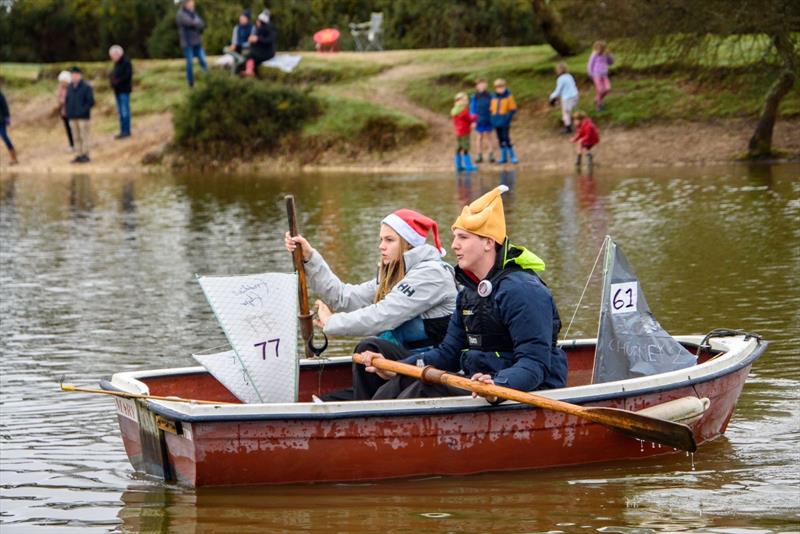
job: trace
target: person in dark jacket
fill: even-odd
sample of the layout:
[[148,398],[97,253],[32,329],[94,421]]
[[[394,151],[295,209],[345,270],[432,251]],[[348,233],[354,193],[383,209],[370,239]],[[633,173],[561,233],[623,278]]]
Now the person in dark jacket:
[[178,29],[180,41],[180,45],[184,53],[186,64],[186,76],[189,87],[192,87],[194,83],[193,68],[193,58],[196,57],[201,68],[205,73],[207,70],[205,52],[202,45],[202,34],[205,24],[201,17],[195,12],[195,0],[182,0],[181,5],[176,14],[176,22]]
[[242,76],[257,76],[257,66],[275,56],[275,41],[277,32],[270,20],[270,12],[265,8],[259,15],[256,21],[256,26],[253,34],[249,37],[250,47],[245,64],[245,69]]
[[81,68],[74,66],[70,69],[71,75],[71,82],[67,89],[65,108],[67,117],[70,123],[76,146],[77,156],[73,159],[72,163],[85,163],[90,161],[89,154],[89,126],[91,115],[91,109],[95,104],[92,86],[83,80]]
[[125,54],[123,48],[118,45],[113,45],[109,50],[109,56],[114,63],[113,69],[110,76],[110,84],[115,94],[116,103],[120,124],[120,131],[114,138],[119,139],[130,137],[131,133],[130,95],[132,91],[132,82],[133,70],[132,63]]
[[[407,364],[428,365],[451,372],[462,372],[473,380],[488,384],[496,384],[523,391],[565,387],[567,375],[566,353],[556,344],[561,322],[552,294],[536,272],[544,270],[544,263],[530,251],[510,244],[506,233],[501,194],[509,189],[501,185],[465,207],[453,225],[454,239],[452,247],[458,259],[456,278],[462,285],[444,340],[438,347],[418,355],[411,355],[402,361]],[[436,384],[431,384],[378,370],[371,365],[373,359],[382,357],[379,353],[364,351],[366,370],[390,380],[373,394],[373,399],[432,397],[466,395],[464,390]],[[495,403],[497,398],[486,398]]]
[[18,163],[15,149],[7,133],[7,127],[10,126],[11,120],[10,111],[6,100],[1,90],[0,93],[0,137],[6,145],[10,155],[10,164],[14,165]]

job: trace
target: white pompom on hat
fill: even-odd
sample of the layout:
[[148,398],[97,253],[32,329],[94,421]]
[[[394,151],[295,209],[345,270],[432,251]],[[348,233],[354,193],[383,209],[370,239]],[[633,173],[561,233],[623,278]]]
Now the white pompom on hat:
[[400,209],[384,218],[381,222],[387,225],[397,232],[413,248],[425,244],[428,234],[432,232],[434,245],[443,257],[447,253],[441,244],[438,231],[438,224],[432,219],[418,212],[408,209]]

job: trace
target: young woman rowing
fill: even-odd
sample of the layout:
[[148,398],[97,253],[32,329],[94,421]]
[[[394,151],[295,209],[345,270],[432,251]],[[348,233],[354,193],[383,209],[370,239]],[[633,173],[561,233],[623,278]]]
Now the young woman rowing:
[[[318,318],[316,322],[327,335],[354,336],[368,336],[355,347],[356,352],[367,350],[378,352],[391,359],[402,359],[410,352],[421,352],[438,345],[444,337],[450,317],[455,307],[457,291],[452,267],[442,260],[444,252],[439,239],[437,222],[410,209],[401,209],[382,219],[379,236],[380,263],[376,277],[356,285],[344,283],[333,272],[320,254],[301,236],[285,235],[285,246],[290,253],[299,245],[302,250],[310,290],[322,298],[315,303]],[[383,379],[372,373],[365,373],[363,366],[355,365],[353,371],[356,398],[368,398],[384,383]],[[429,233],[433,234],[434,247],[425,242]],[[352,399],[352,393],[327,398]]]

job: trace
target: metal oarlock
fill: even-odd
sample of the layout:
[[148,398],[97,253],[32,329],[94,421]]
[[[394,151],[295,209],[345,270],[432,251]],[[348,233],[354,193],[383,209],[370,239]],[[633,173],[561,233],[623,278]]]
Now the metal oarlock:
[[328,339],[327,335],[323,332],[321,332],[324,339],[324,341],[321,347],[314,346],[314,338],[313,333],[307,340],[306,345],[309,351],[313,353],[314,357],[320,357],[323,352],[327,349],[328,345]]

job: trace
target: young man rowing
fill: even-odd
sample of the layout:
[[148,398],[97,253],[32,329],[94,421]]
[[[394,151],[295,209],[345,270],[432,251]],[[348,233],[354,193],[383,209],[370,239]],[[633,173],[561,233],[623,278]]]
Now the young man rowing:
[[[408,364],[428,365],[451,372],[460,372],[476,381],[527,391],[564,387],[567,375],[566,354],[556,345],[561,323],[552,295],[536,272],[544,270],[544,262],[525,248],[511,245],[507,237],[501,194],[508,188],[500,185],[465,207],[452,227],[454,237],[452,248],[457,258],[456,278],[462,286],[443,342],[437,348],[400,360]],[[371,365],[372,359],[384,357],[376,352],[364,351],[366,372],[375,373],[388,380],[371,398],[376,399],[409,398],[468,395],[467,391],[436,384],[429,384],[410,378],[378,370]]]

